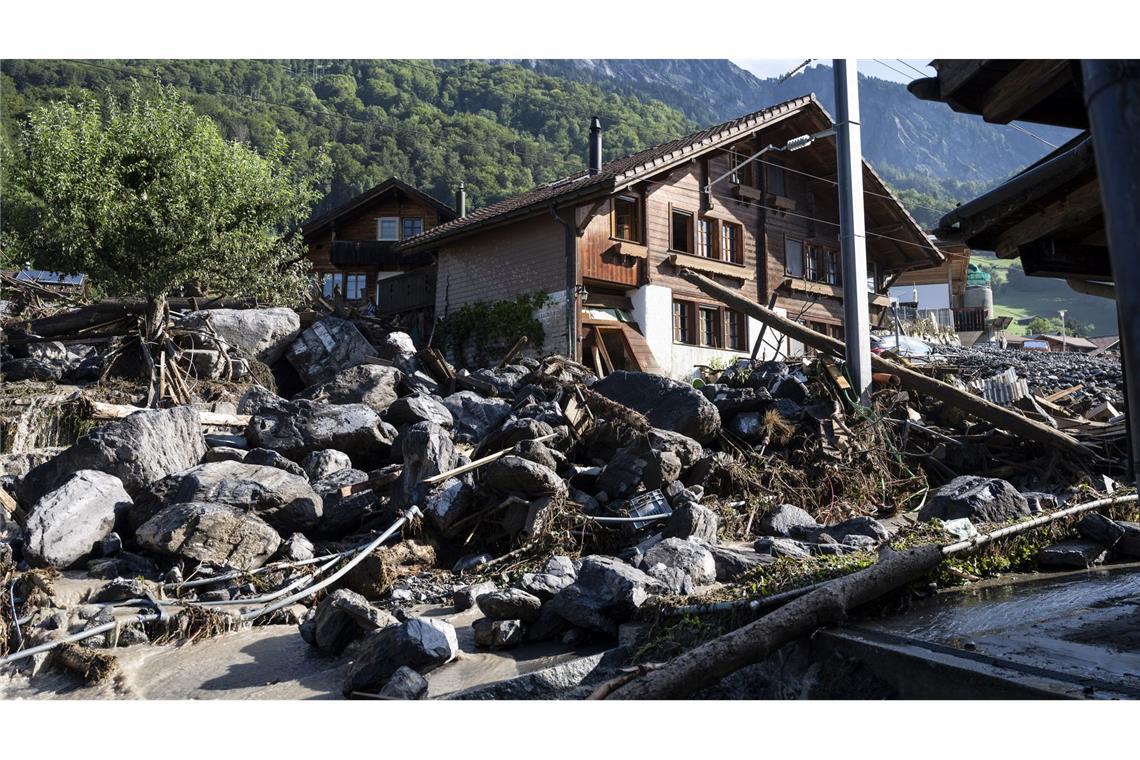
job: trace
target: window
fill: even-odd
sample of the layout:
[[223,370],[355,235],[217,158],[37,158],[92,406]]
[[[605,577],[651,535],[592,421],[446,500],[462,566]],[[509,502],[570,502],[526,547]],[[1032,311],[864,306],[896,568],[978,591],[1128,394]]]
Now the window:
[[694,221],[692,212],[673,210],[671,216],[671,250],[687,253],[693,253],[694,249],[693,239],[694,235]]
[[712,220],[701,218],[698,222],[698,255],[706,257],[716,258],[714,231],[713,233],[714,223]]
[[780,196],[787,196],[786,181],[786,177],[784,167],[770,162],[766,167],[766,172],[767,186],[766,191],[770,194]]
[[737,263],[743,263],[742,247],[741,242],[741,229],[739,225],[732,223],[725,222],[721,224],[721,257],[726,261]]
[[804,259],[805,267],[805,276],[808,281],[818,281],[822,279],[820,258],[822,253],[816,246],[807,246]]
[[720,330],[719,309],[715,307],[699,307],[699,331],[700,345],[717,348],[721,347]]
[[838,251],[824,251],[824,281],[829,284],[836,285],[840,284]]
[[800,278],[804,277],[804,268],[803,245],[801,241],[785,237],[785,253],[786,271],[790,276]]
[[347,300],[353,301],[364,300],[366,291],[366,274],[362,273],[347,273],[345,276],[345,296]]
[[403,217],[401,221],[402,225],[402,232],[401,239],[407,239],[423,233],[423,221],[422,217]]
[[729,154],[729,165],[732,172],[730,176],[730,181],[735,184],[739,184],[748,186],[752,185],[751,169],[753,164],[749,163],[744,163],[748,157],[746,153],[733,150]]
[[867,289],[871,292],[878,292],[879,274],[878,264],[875,262],[867,262]]
[[734,350],[745,350],[745,337],[744,320],[742,314],[736,311],[726,309],[724,314],[725,316],[725,344],[726,348]]
[[619,196],[614,199],[613,227],[612,234],[615,238],[632,242],[643,243],[640,199],[633,196]]
[[838,340],[845,340],[845,333],[844,329],[842,325],[832,325],[831,328],[831,336]]
[[334,297],[334,288],[341,286],[341,275],[338,273],[325,273],[322,277],[322,295],[327,299]]
[[394,241],[399,239],[399,217],[382,217],[377,220],[377,240],[384,241]]
[[673,301],[673,307],[674,341],[677,343],[690,343],[690,332],[689,328],[690,314],[690,304],[682,301]]

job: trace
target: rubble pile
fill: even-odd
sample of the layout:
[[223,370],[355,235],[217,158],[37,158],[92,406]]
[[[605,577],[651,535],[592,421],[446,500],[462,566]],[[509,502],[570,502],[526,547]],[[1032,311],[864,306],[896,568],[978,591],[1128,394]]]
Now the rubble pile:
[[[475,646],[496,651],[539,641],[615,641],[651,599],[696,594],[760,574],[781,562],[873,552],[911,519],[962,527],[1020,519],[1060,504],[1083,471],[1072,462],[1040,466],[1048,452],[898,388],[889,376],[879,378],[871,408],[857,405],[839,367],[823,358],[791,362],[738,362],[702,388],[644,373],[619,371],[602,378],[564,357],[520,358],[473,371],[453,368],[436,349],[417,350],[409,336],[345,315],[301,314],[285,309],[203,309],[190,302],[165,331],[170,381],[149,409],[97,401],[99,381],[73,390],[99,424],[61,449],[5,453],[0,528],[0,657],[108,626],[116,635],[83,638],[81,647],[110,647],[224,628],[240,623],[295,623],[305,641],[325,653],[351,653],[343,693],[422,699],[426,673],[454,659],[460,646],[452,623],[421,614],[426,606],[444,604],[471,614]],[[127,352],[122,339],[52,341],[66,331],[117,329],[140,316],[95,306],[24,322],[4,347],[5,382],[78,381],[77,367],[121,368]],[[1100,560],[1107,550],[1130,557],[1129,522],[1088,525],[1102,553],[1083,545],[1059,545],[1041,564]],[[52,579],[57,572],[99,581],[82,605],[66,607],[53,598]],[[994,473],[993,451],[1001,451],[1005,478]],[[37,670],[49,655],[27,658]]]

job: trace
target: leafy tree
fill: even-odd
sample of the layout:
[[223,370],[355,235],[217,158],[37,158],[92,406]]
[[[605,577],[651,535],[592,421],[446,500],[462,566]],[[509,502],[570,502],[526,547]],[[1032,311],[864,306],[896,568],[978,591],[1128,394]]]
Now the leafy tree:
[[7,201],[4,247],[16,257],[48,271],[85,272],[110,295],[144,296],[157,302],[178,285],[197,280],[214,292],[288,302],[301,299],[309,284],[301,237],[290,233],[305,219],[318,196],[313,177],[300,174],[286,162],[285,139],[278,133],[263,153],[224,138],[214,120],[200,115],[171,88],[159,87],[156,94],[146,98],[136,81],[123,99],[107,95],[101,103],[88,94],[73,102],[54,101],[32,111],[17,137],[15,164],[5,182]]

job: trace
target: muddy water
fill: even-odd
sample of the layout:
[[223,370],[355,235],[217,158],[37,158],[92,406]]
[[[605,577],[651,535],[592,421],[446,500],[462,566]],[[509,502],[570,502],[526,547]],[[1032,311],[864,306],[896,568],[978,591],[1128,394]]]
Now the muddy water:
[[[0,676],[0,699],[324,699],[341,697],[341,685],[353,652],[351,648],[340,656],[325,655],[303,641],[295,626],[274,625],[234,632],[190,644],[160,646],[142,645],[114,650],[120,661],[120,674],[113,682],[96,687],[85,686],[70,674],[46,671],[31,680],[22,675]],[[518,676],[599,650],[595,649],[572,652],[555,642],[524,646],[507,652],[476,650],[470,624],[482,615],[475,609],[456,614],[449,608],[420,609],[419,614],[446,620],[456,626],[461,652],[453,661],[427,674],[430,698],[440,697],[472,687]],[[85,588],[74,580],[59,591],[78,602]]]

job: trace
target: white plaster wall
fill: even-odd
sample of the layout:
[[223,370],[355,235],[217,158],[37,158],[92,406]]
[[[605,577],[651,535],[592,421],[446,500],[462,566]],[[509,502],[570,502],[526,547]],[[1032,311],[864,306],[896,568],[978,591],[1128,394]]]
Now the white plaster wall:
[[645,285],[629,293],[633,307],[633,315],[645,338],[649,348],[659,366],[668,374],[672,357],[673,336],[672,331],[672,288],[656,285]]

